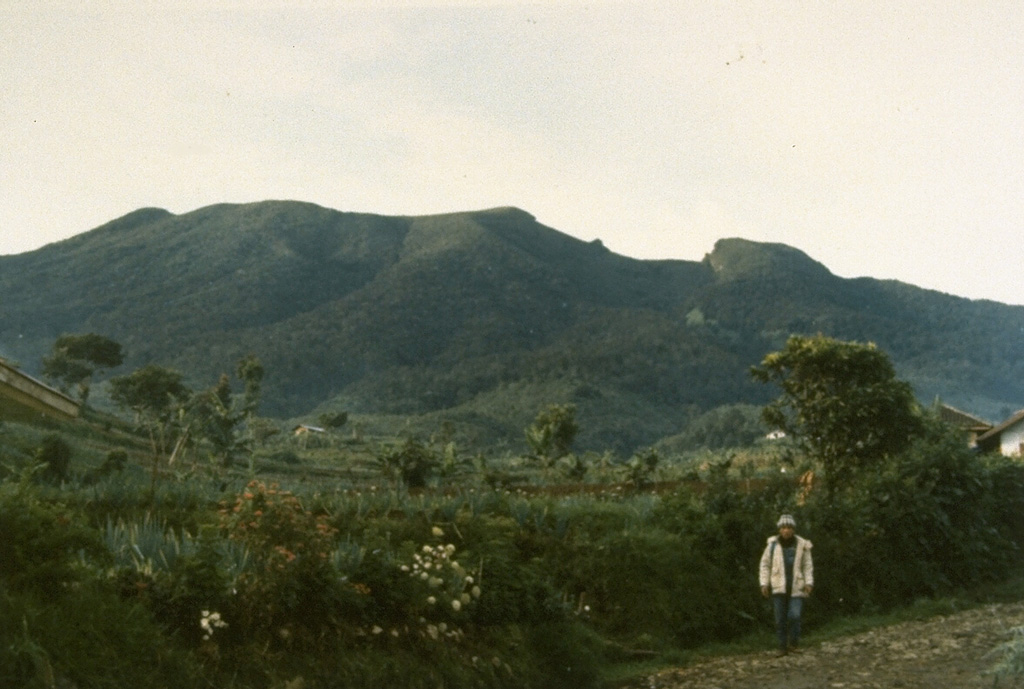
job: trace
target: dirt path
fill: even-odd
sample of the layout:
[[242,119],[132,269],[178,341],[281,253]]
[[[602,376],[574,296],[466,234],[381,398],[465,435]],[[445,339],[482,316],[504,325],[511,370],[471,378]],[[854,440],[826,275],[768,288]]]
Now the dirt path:
[[[683,668],[664,671],[632,686],[648,689],[991,689],[994,677],[982,674],[995,662],[993,656],[986,657],[995,646],[1008,639],[1008,630],[1024,625],[1024,602],[997,604],[928,620],[902,623],[827,642],[815,643],[812,633],[806,640],[809,645],[800,653],[777,659],[771,652],[711,659]],[[1000,689],[1023,685],[1005,681],[999,684]]]

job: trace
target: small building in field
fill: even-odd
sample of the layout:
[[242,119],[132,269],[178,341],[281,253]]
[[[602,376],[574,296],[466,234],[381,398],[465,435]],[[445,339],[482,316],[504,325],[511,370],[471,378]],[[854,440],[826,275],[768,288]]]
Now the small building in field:
[[1019,410],[1005,421],[978,437],[977,442],[978,448],[985,452],[998,452],[1005,456],[1024,457],[1024,410]]
[[302,424],[301,424],[294,427],[293,431],[293,435],[297,436],[301,436],[309,434],[320,434],[325,433],[325,429],[320,427]]
[[294,437],[300,446],[304,448],[309,448],[311,443],[315,447],[321,446],[327,438],[325,429],[321,427],[304,424],[299,424],[293,428],[292,432]]
[[44,418],[52,418],[64,420],[73,419],[79,416],[79,404],[70,397],[27,374],[5,360],[0,359],[0,419],[31,422]]
[[965,440],[969,447],[975,447],[979,437],[993,428],[993,424],[977,417],[946,404],[941,404],[938,409],[940,420],[959,429],[965,435]]

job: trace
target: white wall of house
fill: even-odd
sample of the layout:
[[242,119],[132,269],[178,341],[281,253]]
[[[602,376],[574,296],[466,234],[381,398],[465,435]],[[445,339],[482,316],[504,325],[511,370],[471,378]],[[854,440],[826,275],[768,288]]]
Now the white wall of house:
[[1021,421],[1003,430],[1000,435],[1001,453],[1005,456],[1021,456],[1024,452],[1024,420]]

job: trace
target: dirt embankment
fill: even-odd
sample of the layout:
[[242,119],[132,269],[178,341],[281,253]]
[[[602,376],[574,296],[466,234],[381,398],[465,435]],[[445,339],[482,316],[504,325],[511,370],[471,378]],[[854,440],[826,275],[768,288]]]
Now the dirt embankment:
[[[996,604],[927,620],[901,623],[830,641],[815,643],[812,632],[806,640],[808,646],[799,653],[777,658],[769,649],[762,653],[709,659],[686,667],[663,671],[634,684],[635,688],[654,689],[991,689],[994,678],[986,673],[997,659],[991,655],[992,649],[1010,638],[1010,630],[1024,625],[1024,602],[1009,604]],[[1024,687],[1024,682],[1002,681],[998,688]]]

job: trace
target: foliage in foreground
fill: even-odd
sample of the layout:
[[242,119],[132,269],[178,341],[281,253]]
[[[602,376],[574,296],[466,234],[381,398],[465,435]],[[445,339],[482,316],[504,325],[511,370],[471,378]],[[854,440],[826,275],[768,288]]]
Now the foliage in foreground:
[[770,635],[769,615],[756,590],[758,556],[780,510],[796,513],[800,533],[814,540],[819,583],[808,611],[809,632],[827,620],[864,611],[882,611],[918,598],[1000,581],[1022,565],[1024,467],[1009,460],[974,456],[958,440],[935,427],[873,472],[860,474],[838,494],[829,495],[798,465],[799,482],[773,464],[754,474],[717,460],[692,481],[660,495],[637,489],[563,495],[511,492],[466,479],[462,491],[409,493],[405,489],[317,491],[256,481],[220,493],[198,478],[166,483],[152,499],[133,499],[130,484],[117,472],[89,486],[56,485],[36,474],[0,483],[0,585],[0,685],[48,687],[61,680],[82,687],[131,686],[148,687],[281,687],[300,678],[306,687],[408,686],[593,687],[609,664],[760,632]]

